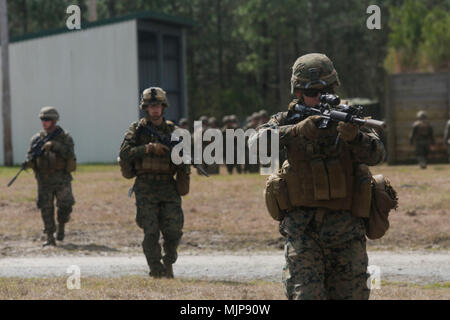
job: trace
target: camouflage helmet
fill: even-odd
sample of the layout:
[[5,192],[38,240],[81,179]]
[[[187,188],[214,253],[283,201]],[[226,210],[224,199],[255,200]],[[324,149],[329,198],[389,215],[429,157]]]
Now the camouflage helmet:
[[59,115],[57,111],[54,107],[49,106],[45,106],[47,107],[44,107],[40,110],[39,117],[41,119],[45,118],[57,121],[59,120]]
[[417,119],[422,119],[422,120],[427,118],[427,113],[425,111],[421,110],[417,113],[417,116],[416,114]]
[[223,122],[224,124],[230,122],[229,116],[228,115],[224,115],[226,116],[223,116],[222,120],[222,124]]
[[217,124],[217,119],[215,117],[211,117],[208,119],[208,123],[211,124]]
[[304,89],[313,88],[321,88],[333,85],[339,86],[340,82],[337,73],[331,60],[326,55],[317,53],[310,53],[312,54],[307,54],[300,57],[296,60],[292,68],[291,87],[291,93],[294,94],[295,89],[304,88]]
[[201,121],[203,124],[208,123],[208,117],[204,115],[202,116],[200,116],[199,121]]
[[268,116],[268,112],[264,109],[263,109],[259,111],[259,116],[260,118],[263,117],[267,118]]
[[150,105],[157,104],[162,104],[164,108],[170,107],[167,99],[166,92],[162,89],[158,87],[151,87],[144,90],[141,97],[140,108],[143,109],[148,106]]
[[185,118],[181,118],[179,121],[179,125],[181,126],[186,125],[188,124],[188,120]]

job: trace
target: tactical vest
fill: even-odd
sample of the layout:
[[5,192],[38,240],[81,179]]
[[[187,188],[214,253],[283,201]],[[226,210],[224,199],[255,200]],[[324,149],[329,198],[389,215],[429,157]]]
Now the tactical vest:
[[414,123],[414,125],[416,128],[417,135],[419,139],[424,139],[429,138],[430,134],[430,127],[429,123],[425,121],[419,120]]
[[[137,176],[145,174],[170,175],[174,175],[176,171],[176,166],[172,162],[170,153],[166,152],[163,156],[159,156],[152,153],[146,154],[141,158],[136,159],[134,162],[134,166]],[[150,142],[155,143],[159,142],[157,138],[146,133],[142,128],[143,126],[147,125],[147,121],[145,118],[140,120],[137,127],[136,136],[137,145],[144,145],[150,143]],[[152,127],[163,135],[169,135],[173,132],[175,128],[172,122],[166,121],[161,128]]]
[[[41,156],[37,157],[35,161],[36,161],[35,167],[40,173],[47,174],[51,174],[60,171],[65,171],[69,173],[75,171],[76,167],[76,158],[72,159],[66,160],[56,152],[49,150],[51,151],[44,151]],[[66,134],[63,132],[52,140],[56,141],[60,140],[60,136],[62,137]],[[41,140],[46,136],[42,131],[40,134]]]
[[285,162],[282,169],[284,178],[286,182],[291,205],[295,207],[321,207],[333,210],[351,210],[352,206],[353,188],[354,181],[353,164],[349,150],[345,143],[341,141],[335,146],[334,142],[336,138],[335,129],[331,128],[328,129],[321,129],[320,136],[318,140],[314,142],[309,141],[303,137],[296,137],[288,146],[288,161]]

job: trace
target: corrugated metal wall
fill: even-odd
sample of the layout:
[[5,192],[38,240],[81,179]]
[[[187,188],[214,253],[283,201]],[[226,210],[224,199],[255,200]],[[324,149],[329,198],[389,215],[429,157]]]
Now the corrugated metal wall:
[[437,161],[446,161],[447,157],[446,155],[447,149],[443,141],[443,133],[450,111],[449,99],[450,73],[444,72],[442,73],[400,74],[390,76],[388,83],[387,107],[388,133],[388,141],[389,163],[398,163],[415,161],[415,148],[409,144],[409,136],[418,111],[423,110],[427,112],[429,121],[433,127],[436,145],[430,155],[431,159]]
[[[79,162],[115,162],[124,133],[132,121],[138,118],[138,64],[136,20],[124,22],[14,43],[10,45],[11,84],[14,160],[17,164],[24,160],[31,136],[39,130],[41,125],[38,116],[40,108],[47,105],[55,106],[60,113],[62,127],[70,132],[74,138],[76,152]],[[3,163],[3,145],[0,147],[0,163]],[[0,124],[0,142],[2,145],[2,129]]]

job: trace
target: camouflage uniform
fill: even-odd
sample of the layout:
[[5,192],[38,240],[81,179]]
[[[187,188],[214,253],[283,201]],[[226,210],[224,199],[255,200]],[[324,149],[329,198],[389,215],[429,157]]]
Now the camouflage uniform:
[[[63,240],[64,236],[64,226],[70,219],[70,215],[72,211],[72,207],[75,203],[71,186],[72,176],[70,172],[74,170],[67,168],[67,161],[75,161],[74,146],[73,140],[69,133],[56,126],[55,130],[61,130],[63,131],[51,140],[51,148],[28,164],[34,171],[38,186],[38,193],[37,206],[41,211],[42,218],[44,223],[44,232],[48,237],[48,242],[45,244],[54,244],[53,234],[57,231],[55,222],[54,211],[54,200],[56,199],[58,230],[57,240]],[[48,134],[44,130],[32,137],[28,157],[31,158],[32,151],[31,147],[39,138],[44,139]],[[41,110],[41,119],[47,116],[50,107],[46,107]]]
[[[286,264],[283,270],[283,288],[288,299],[368,299],[370,292],[367,286],[367,273],[368,259],[366,251],[365,223],[363,218],[354,217],[350,210],[335,210],[327,208],[315,205],[294,207],[286,212],[284,219],[280,222],[280,232],[285,238],[285,254]],[[360,163],[375,165],[381,162],[385,154],[384,147],[375,132],[361,127],[353,141],[347,142],[342,139],[335,145],[337,134],[336,124],[332,124],[330,129],[324,129],[314,141],[304,137],[292,136],[292,130],[297,125],[289,123],[288,119],[293,115],[291,107],[302,100],[295,100],[290,106],[290,111],[276,114],[265,124],[258,128],[259,132],[265,129],[274,128],[279,128],[280,148],[286,147],[288,159],[284,164],[291,164],[297,160],[292,158],[295,149],[304,150],[313,157],[326,160],[345,151],[349,156],[347,164],[351,168]],[[305,187],[310,187],[313,183],[312,179],[307,181],[302,181]],[[336,84],[337,74],[330,82]],[[307,57],[317,59],[317,55]],[[305,66],[312,62],[306,61]]]
[[411,145],[415,144],[416,150],[416,154],[417,160],[421,168],[425,169],[427,165],[427,162],[430,149],[430,145],[434,144],[433,128],[426,119],[427,117],[425,111],[419,111],[417,115],[418,120],[414,122],[412,130],[410,136],[410,143]]
[[[177,249],[182,236],[182,230],[184,222],[184,217],[181,205],[182,203],[181,197],[177,191],[174,175],[178,170],[184,170],[189,174],[190,167],[186,165],[175,166],[171,161],[169,151],[160,156],[146,153],[146,146],[150,143],[158,143],[157,138],[146,133],[142,128],[148,126],[163,136],[169,136],[176,128],[173,123],[164,120],[160,126],[153,125],[148,116],[136,122],[132,123],[126,133],[120,149],[120,160],[134,164],[137,176],[134,186],[137,207],[136,220],[137,225],[144,231],[143,250],[150,269],[150,275],[156,277],[166,276],[173,277],[167,271],[177,261]],[[163,237],[164,257],[161,253],[161,247],[159,243],[160,233]],[[149,159],[149,166],[144,165]],[[166,100],[164,92],[164,102]]]

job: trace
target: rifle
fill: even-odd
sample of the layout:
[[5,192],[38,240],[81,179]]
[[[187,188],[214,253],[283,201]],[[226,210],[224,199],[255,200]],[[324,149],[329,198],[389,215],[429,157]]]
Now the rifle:
[[38,157],[42,155],[43,151],[42,148],[45,144],[45,143],[49,141],[61,133],[62,133],[62,128],[58,127],[51,133],[44,138],[42,140],[41,137],[37,138],[35,142],[31,145],[31,151],[24,162],[21,165],[21,167],[18,173],[11,179],[7,185],[7,187],[10,187],[15,181],[18,177],[22,171],[26,170],[27,167],[29,162],[32,161]]
[[[155,136],[159,141],[161,143],[169,148],[171,152],[174,147],[183,141],[181,136],[180,138],[179,136],[179,140],[172,141],[169,136],[163,136],[161,135],[150,127],[150,126],[146,125],[146,126],[141,127],[144,132],[149,135],[151,136]],[[191,158],[188,158],[189,162],[203,175],[209,178],[209,174],[201,167],[196,164],[194,164]]]
[[321,115],[322,120],[318,128],[328,128],[330,121],[339,122],[346,122],[361,126],[366,126],[370,128],[385,128],[385,122],[373,119],[365,119],[363,116],[363,107],[359,105],[357,106],[351,106],[344,104],[340,104],[341,100],[337,95],[331,94],[320,94],[319,99],[320,103],[315,107],[310,107],[300,104],[296,104],[294,108],[295,114],[288,119],[289,123],[294,124],[312,115]]

